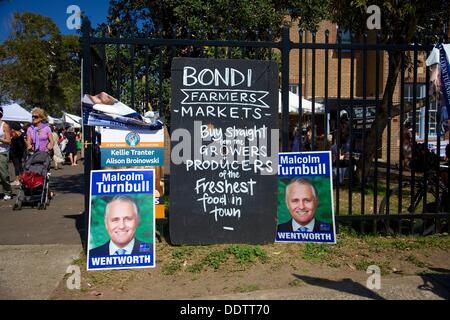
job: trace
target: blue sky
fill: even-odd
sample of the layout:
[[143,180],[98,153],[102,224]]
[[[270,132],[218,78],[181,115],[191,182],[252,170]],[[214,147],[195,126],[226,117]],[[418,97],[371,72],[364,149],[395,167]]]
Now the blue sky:
[[0,2],[0,42],[3,42],[7,37],[11,30],[11,24],[14,12],[31,12],[40,14],[46,16],[51,17],[63,34],[77,34],[76,30],[69,30],[66,25],[66,22],[70,15],[66,13],[67,9],[70,5],[78,5],[83,13],[89,17],[93,27],[102,22],[106,22],[109,0],[6,0]]

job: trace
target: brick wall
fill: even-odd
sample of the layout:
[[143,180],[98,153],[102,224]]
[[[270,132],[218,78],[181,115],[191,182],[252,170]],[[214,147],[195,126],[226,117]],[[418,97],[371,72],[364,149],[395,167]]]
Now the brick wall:
[[[313,50],[303,50],[302,57],[302,73],[300,78],[299,71],[299,49],[291,50],[289,77],[291,85],[298,85],[301,78],[302,84],[302,95],[309,100],[313,94],[312,83],[313,68],[315,72],[315,90],[314,95],[318,101],[325,97],[325,75],[326,71],[325,62],[325,50],[315,50],[315,64],[313,67]],[[334,50],[328,50],[328,98],[338,97],[338,80],[340,76],[340,92],[341,98],[349,98],[351,87],[351,58],[350,53],[341,53],[341,72],[339,77],[338,70],[338,52]],[[390,134],[390,145],[387,144],[387,129],[383,131],[381,151],[382,159],[386,160],[388,147],[390,148],[391,158],[391,164],[400,161],[400,116],[392,118]],[[354,58],[354,72],[353,76],[354,82],[353,96],[358,99],[364,96],[363,55],[362,51],[355,51]],[[366,88],[366,98],[374,98],[376,94],[376,51],[367,51]],[[316,43],[325,43],[325,31],[329,29],[329,43],[335,43],[337,36],[336,25],[328,21],[323,21],[316,35]],[[383,96],[383,92],[387,79],[389,68],[389,61],[387,53],[380,54],[379,89],[380,101]],[[427,57],[426,53],[418,53],[417,83],[424,83],[426,79],[426,70],[425,61]],[[400,104],[401,98],[401,79],[399,74],[393,96],[393,105]],[[290,40],[295,43],[299,43],[299,34],[297,25],[293,22],[290,32]],[[405,82],[413,82],[413,71],[407,65],[405,69]],[[303,42],[312,43],[312,34],[308,32],[303,32]],[[368,43],[375,43],[375,34],[371,33],[368,37]],[[411,52],[408,57],[412,65],[413,59],[413,53]]]

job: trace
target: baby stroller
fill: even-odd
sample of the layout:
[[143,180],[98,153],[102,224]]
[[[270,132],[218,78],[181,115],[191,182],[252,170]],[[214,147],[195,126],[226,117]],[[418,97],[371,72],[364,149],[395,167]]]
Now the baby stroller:
[[49,203],[48,191],[49,187],[50,169],[51,161],[50,156],[47,152],[37,151],[39,152],[29,153],[25,162],[24,171],[20,177],[21,184],[19,194],[12,210],[21,210],[23,205],[30,205],[33,209],[36,205],[39,210],[45,210]]

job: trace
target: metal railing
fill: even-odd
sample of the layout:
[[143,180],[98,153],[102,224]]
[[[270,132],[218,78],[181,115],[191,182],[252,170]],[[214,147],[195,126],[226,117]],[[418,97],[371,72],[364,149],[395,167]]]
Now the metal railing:
[[[357,222],[362,231],[387,231],[421,233],[427,228],[423,224],[420,232],[416,224],[417,220],[444,221],[448,231],[449,205],[432,211],[429,202],[441,202],[442,197],[450,198],[444,194],[438,194],[438,199],[434,199],[426,184],[434,184],[437,191],[440,181],[429,172],[440,170],[439,166],[422,170],[404,168],[403,132],[405,119],[409,119],[413,123],[412,134],[414,142],[421,129],[425,146],[432,140],[428,131],[440,122],[439,108],[431,109],[432,100],[429,91],[429,72],[424,60],[433,48],[432,44],[382,44],[378,36],[363,35],[360,42],[343,43],[339,33],[334,41],[330,41],[331,32],[327,31],[320,35],[324,41],[318,43],[316,34],[312,33],[312,42],[303,42],[305,32],[298,30],[298,41],[291,41],[290,29],[283,27],[279,39],[227,40],[214,40],[165,38],[161,34],[144,38],[112,38],[92,36],[89,21],[84,19],[82,29],[83,55],[83,93],[95,94],[101,91],[107,91],[140,112],[146,112],[151,105],[154,111],[159,111],[168,125],[170,112],[170,64],[173,57],[180,56],[192,56],[218,58],[271,59],[277,61],[279,65],[282,105],[280,117],[281,128],[281,151],[292,151],[292,133],[295,126],[302,127],[307,123],[312,126],[312,138],[311,145],[313,150],[329,150],[333,142],[339,147],[348,142],[349,159],[347,167],[348,175],[340,182],[339,177],[343,168],[337,166],[334,187],[335,214],[338,222]],[[86,142],[85,164],[86,190],[89,190],[89,171],[95,168],[93,149],[94,132],[92,128],[85,126],[84,137]],[[297,76],[299,112],[295,114],[289,114],[289,86],[292,82],[294,72]],[[416,212],[408,209],[417,191],[417,180],[423,184],[422,207],[415,206]],[[343,112],[348,114],[348,140],[342,141],[343,126],[339,119]],[[303,92],[311,92],[306,97],[312,104],[312,108],[306,114],[303,110]],[[441,136],[436,136],[433,140],[439,153],[443,144]],[[320,102],[324,107],[324,113],[318,113],[315,105]],[[374,148],[374,158],[366,159],[369,148]],[[89,208],[89,195],[86,193],[85,208]],[[364,174],[356,176],[355,165]],[[392,76],[396,67],[399,71],[397,77]],[[404,89],[413,86],[408,96]],[[332,141],[327,140],[330,135],[334,137]],[[411,152],[415,154],[415,143]],[[408,227],[402,225],[406,220]],[[370,138],[371,131],[375,138]]]

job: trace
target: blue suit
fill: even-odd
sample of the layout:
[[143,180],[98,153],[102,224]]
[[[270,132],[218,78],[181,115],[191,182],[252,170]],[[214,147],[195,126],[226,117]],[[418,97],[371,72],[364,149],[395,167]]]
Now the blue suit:
[[[313,232],[331,232],[333,231],[332,226],[331,224],[315,219],[314,228],[313,227]],[[277,230],[279,232],[292,232],[297,231],[292,229],[292,220],[291,218],[288,222],[281,224],[278,225]]]
[[[153,245],[151,244],[142,242],[137,239],[135,239],[135,241],[131,255],[132,254],[138,254],[143,253],[148,254],[153,253]],[[109,241],[104,244],[98,247],[94,248],[89,251],[89,255],[92,256],[110,256],[109,249],[110,241]]]

